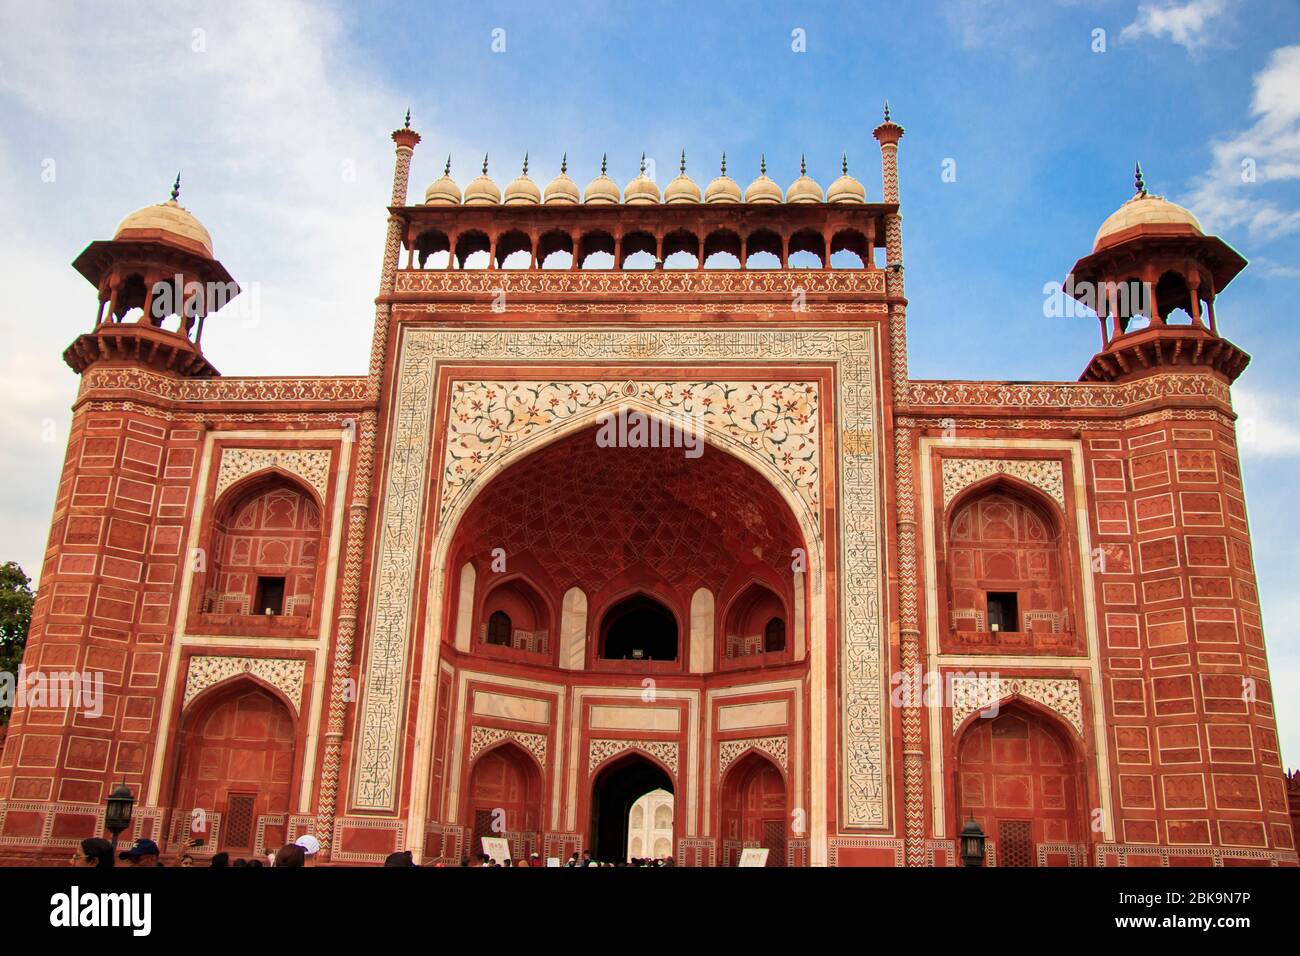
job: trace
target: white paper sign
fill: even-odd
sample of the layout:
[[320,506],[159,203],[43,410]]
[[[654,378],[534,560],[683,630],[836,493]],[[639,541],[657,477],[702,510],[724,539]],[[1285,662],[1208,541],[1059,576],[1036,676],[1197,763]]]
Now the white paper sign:
[[511,857],[508,839],[498,837],[481,837],[483,852],[495,862],[500,864]]
[[768,858],[770,852],[768,848],[743,848],[738,866],[740,867],[766,867]]

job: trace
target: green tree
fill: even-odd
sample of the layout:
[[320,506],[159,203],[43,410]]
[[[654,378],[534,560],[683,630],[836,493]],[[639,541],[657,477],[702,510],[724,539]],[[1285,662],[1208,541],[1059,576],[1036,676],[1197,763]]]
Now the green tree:
[[[12,673],[16,682],[18,669],[21,664],[31,619],[34,597],[30,586],[31,581],[16,562],[9,561],[0,566],[0,673]],[[11,710],[9,703],[0,704],[0,726],[8,723]]]

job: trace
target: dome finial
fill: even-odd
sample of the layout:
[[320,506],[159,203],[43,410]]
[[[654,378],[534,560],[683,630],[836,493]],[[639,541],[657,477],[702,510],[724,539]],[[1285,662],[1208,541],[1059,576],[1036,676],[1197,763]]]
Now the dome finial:
[[806,161],[805,156],[801,153],[801,176],[806,175]]
[[444,171],[444,176],[449,177],[450,173],[451,159],[451,154],[449,154],[446,161]]
[[641,175],[645,175],[646,163],[646,157],[644,151],[641,155],[640,166],[639,170]]
[[1138,195],[1147,195],[1142,172],[1140,162],[1135,162],[1135,186]]
[[684,148],[681,153],[679,164],[679,173],[684,176],[685,173],[685,153]]
[[884,104],[884,120],[887,124],[891,120],[889,104],[886,98]]
[[409,106],[405,115],[404,126],[405,130],[410,128],[411,112]]
[[607,154],[602,154],[601,172],[602,176],[606,175],[607,169]]
[[566,150],[562,156],[561,171],[562,175],[567,173],[567,152]]
[[488,172],[488,153],[485,154],[482,166],[482,175],[486,176]]
[[761,153],[760,158],[760,174],[765,176],[766,174],[765,154]]
[[172,201],[177,201],[179,196],[181,181],[181,173],[178,171],[176,178],[171,191],[170,197]]
[[523,161],[522,172],[523,176],[527,177],[528,165],[528,154],[526,151]]
[[842,175],[847,175],[847,153],[843,151],[842,156]]
[[726,155],[725,150],[721,156],[721,175],[726,176]]

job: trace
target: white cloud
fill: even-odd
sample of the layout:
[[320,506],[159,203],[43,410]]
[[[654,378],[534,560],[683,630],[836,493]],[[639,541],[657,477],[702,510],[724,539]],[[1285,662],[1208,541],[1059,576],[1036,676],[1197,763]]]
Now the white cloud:
[[1212,147],[1212,165],[1200,178],[1191,199],[1192,208],[1211,233],[1243,226],[1254,240],[1268,241],[1300,230],[1300,211],[1283,205],[1269,187],[1300,178],[1300,45],[1274,49],[1265,68],[1255,75],[1250,114],[1254,121],[1246,130],[1216,140]]
[[1213,21],[1223,13],[1226,7],[1226,0],[1190,0],[1181,4],[1173,2],[1140,4],[1136,19],[1122,30],[1120,37],[1121,41],[1134,41],[1145,37],[1164,38],[1184,47],[1191,54],[1197,53],[1214,40]]
[[1245,388],[1238,384],[1232,387],[1233,406],[1238,415],[1236,426],[1239,449],[1243,458],[1257,457],[1300,457],[1300,400],[1289,394],[1285,396]]
[[[242,318],[219,313],[207,321],[204,352],[225,374],[362,374],[367,368],[393,165],[390,137],[410,102],[382,78],[381,67],[358,55],[347,15],[315,0],[271,4],[242,0],[210,6],[151,3],[97,3],[91,25],[84,4],[8,5],[0,38],[0,248],[0,279],[15,305],[0,316],[5,351],[0,358],[0,523],[5,529],[1,560],[18,559],[34,578],[41,561],[77,380],[60,355],[77,334],[90,330],[96,304],[94,290],[67,265],[88,242],[111,237],[116,222],[135,208],[164,200],[177,168],[185,171],[181,200],[210,230],[217,255],[260,308],[253,328]],[[422,131],[443,156],[456,146],[428,127]],[[42,423],[57,422],[58,441],[42,442]],[[46,159],[56,163],[53,183],[41,179]],[[418,172],[411,194],[423,195]]]

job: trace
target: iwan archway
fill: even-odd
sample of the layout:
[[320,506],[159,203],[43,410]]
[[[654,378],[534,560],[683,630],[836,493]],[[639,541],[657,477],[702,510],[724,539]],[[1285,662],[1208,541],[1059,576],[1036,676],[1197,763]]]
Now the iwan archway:
[[[466,817],[465,760],[475,733],[541,735],[534,747],[546,775],[545,831],[581,835],[583,844],[615,861],[627,853],[627,811],[638,796],[662,786],[676,797],[676,836],[701,834],[711,783],[701,778],[705,695],[728,624],[714,608],[727,608],[762,580],[789,631],[788,651],[731,662],[727,685],[801,684],[824,644],[808,639],[818,614],[809,607],[805,567],[820,569],[815,525],[804,508],[802,521],[785,494],[735,450],[711,444],[694,457],[680,448],[604,447],[596,441],[597,425],[590,424],[535,447],[474,484],[442,554],[443,581],[429,599],[442,601],[436,646],[444,688],[453,681],[455,697],[440,705],[459,722],[442,738],[450,741],[437,761],[446,770],[427,793],[425,809],[435,824],[458,824]],[[643,740],[671,749],[674,781],[656,780],[628,797],[606,777],[596,787],[589,764],[597,738],[602,746]],[[504,712],[495,701],[569,688],[554,704],[527,704],[537,723],[522,711]],[[668,700],[682,701],[670,725],[619,725]],[[642,692],[646,677],[663,682],[663,699],[647,701]],[[601,699],[590,706],[609,722],[599,726],[580,700],[585,693]],[[426,641],[426,663],[432,663],[434,647]],[[612,818],[608,812],[611,799],[621,806]],[[791,704],[789,720],[803,720]]]

